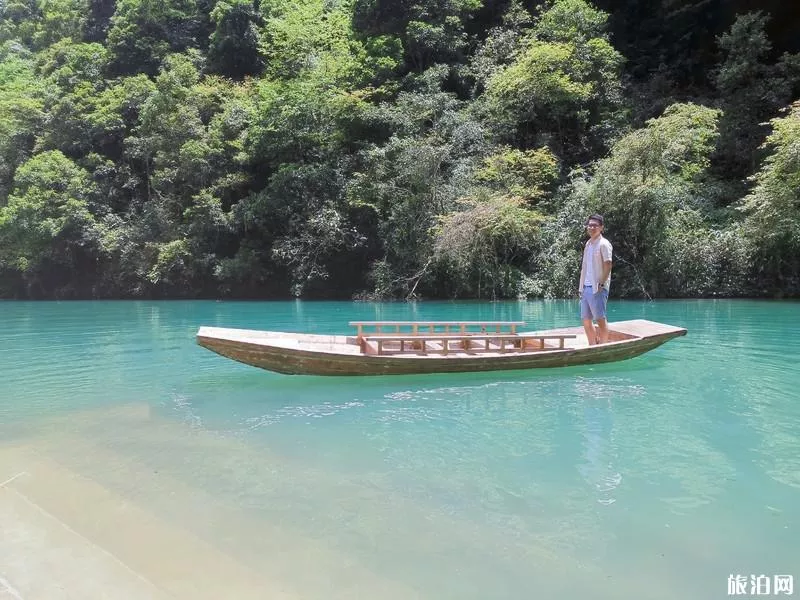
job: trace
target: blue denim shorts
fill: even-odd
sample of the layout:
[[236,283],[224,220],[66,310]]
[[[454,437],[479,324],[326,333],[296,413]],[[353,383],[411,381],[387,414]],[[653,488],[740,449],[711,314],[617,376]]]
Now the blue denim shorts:
[[581,320],[591,319],[595,320],[600,319],[606,319],[606,312],[608,293],[607,289],[602,289],[596,294],[593,293],[593,287],[587,284],[583,289],[581,300]]

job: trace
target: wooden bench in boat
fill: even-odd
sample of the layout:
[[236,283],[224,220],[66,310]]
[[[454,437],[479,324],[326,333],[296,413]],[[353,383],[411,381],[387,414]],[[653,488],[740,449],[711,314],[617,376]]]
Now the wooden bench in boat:
[[[473,353],[504,352],[513,351],[520,352],[534,348],[530,342],[539,341],[538,349],[545,349],[545,339],[559,340],[559,349],[564,349],[564,340],[576,338],[575,334],[548,334],[544,335],[530,334],[465,334],[448,334],[430,335],[426,334],[406,335],[371,335],[361,336],[359,344],[363,353],[368,353],[369,344],[374,343],[378,355],[413,352],[425,355],[430,352],[446,355],[451,351]],[[440,347],[429,347],[427,342],[438,342]],[[456,342],[458,347],[451,347],[451,342]],[[386,344],[394,345],[392,348],[385,348]]]
[[[524,326],[526,322],[510,321],[355,321],[348,324],[357,328],[357,338],[360,340],[367,335],[373,337],[382,335],[391,336],[409,335],[413,336],[442,334],[473,335],[487,334],[492,330],[498,334],[516,334],[518,327]],[[374,330],[365,332],[365,328],[371,328]]]
[[[577,334],[545,334],[523,333],[518,336],[526,340],[535,340],[539,341],[539,348],[544,349],[545,340],[559,340],[559,349],[563,349],[565,345],[565,339],[577,339]],[[524,347],[528,347],[529,345],[525,343]]]

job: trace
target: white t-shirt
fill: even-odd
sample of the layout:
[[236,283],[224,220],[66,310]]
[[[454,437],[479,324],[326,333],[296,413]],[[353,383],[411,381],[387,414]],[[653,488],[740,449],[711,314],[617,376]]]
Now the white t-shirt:
[[[594,273],[594,261],[590,259],[586,261],[586,268],[584,284],[586,286],[593,286],[597,280]],[[586,245],[585,250],[585,254],[589,257],[591,257],[593,252],[597,245],[597,242],[588,241]]]

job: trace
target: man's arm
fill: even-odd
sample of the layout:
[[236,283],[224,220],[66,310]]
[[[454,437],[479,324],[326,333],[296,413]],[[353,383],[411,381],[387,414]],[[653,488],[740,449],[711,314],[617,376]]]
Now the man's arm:
[[600,286],[603,287],[608,279],[612,269],[612,255],[613,251],[610,243],[606,243],[601,246],[600,251],[602,253],[603,265],[601,277],[599,281]]
[[600,287],[604,287],[605,283],[610,275],[612,268],[612,261],[608,260],[603,262],[603,269],[601,278],[599,280]]

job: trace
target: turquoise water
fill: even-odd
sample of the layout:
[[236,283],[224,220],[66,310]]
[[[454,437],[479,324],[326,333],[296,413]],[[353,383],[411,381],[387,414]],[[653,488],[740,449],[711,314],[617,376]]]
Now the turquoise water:
[[193,337],[200,325],[346,334],[349,320],[522,320],[535,329],[576,325],[577,302],[368,304],[364,303],[150,302],[0,303],[0,451],[30,447],[49,461],[98,485],[278,584],[292,598],[516,599],[521,598],[724,598],[729,574],[792,574],[800,587],[800,406],[800,304],[745,301],[612,302],[609,319],[645,318],[688,328],[690,333],[640,358],[608,365],[522,372],[342,379],[282,376],[240,365],[196,346]]

